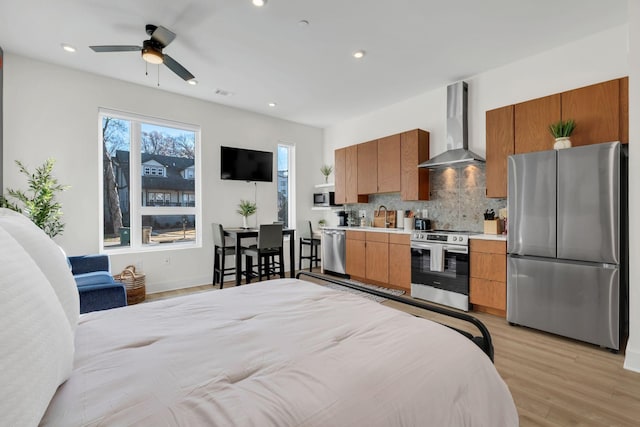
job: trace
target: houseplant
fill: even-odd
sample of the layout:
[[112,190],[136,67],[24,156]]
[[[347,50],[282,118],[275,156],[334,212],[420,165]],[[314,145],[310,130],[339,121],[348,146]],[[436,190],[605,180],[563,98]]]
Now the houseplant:
[[320,170],[323,175],[325,179],[325,184],[326,182],[327,184],[329,175],[333,172],[333,166],[331,165],[323,165],[320,169]]
[[247,217],[252,215],[256,213],[257,207],[255,203],[248,200],[241,200],[241,202],[239,203],[237,212],[243,217],[243,228],[247,229],[249,227],[247,223]]
[[31,173],[21,162],[16,160],[16,163],[21,173],[26,176],[30,194],[21,190],[7,189],[8,195],[18,201],[23,207],[11,203],[3,197],[1,198],[0,205],[24,214],[29,218],[51,238],[62,233],[65,225],[62,221],[62,216],[61,203],[55,199],[57,193],[64,191],[69,187],[58,183],[57,179],[53,176],[52,171],[54,166],[55,160],[50,158],[46,160],[44,164],[36,168],[35,172]]
[[574,120],[570,119],[571,120],[563,121],[561,120],[557,122],[553,123],[549,126],[549,130],[555,139],[554,149],[571,148],[571,143],[569,138],[576,126]]

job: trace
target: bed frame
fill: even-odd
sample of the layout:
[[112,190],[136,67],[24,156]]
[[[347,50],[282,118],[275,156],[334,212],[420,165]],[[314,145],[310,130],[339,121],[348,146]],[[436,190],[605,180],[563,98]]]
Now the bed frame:
[[316,273],[304,271],[297,272],[296,278],[300,279],[302,275],[323,281],[332,283],[366,293],[374,295],[415,307],[462,320],[472,324],[480,331],[481,336],[476,336],[466,331],[461,330],[445,324],[442,324],[460,333],[471,340],[479,346],[492,362],[494,361],[494,350],[490,333],[484,324],[474,317],[467,314],[451,310],[438,306],[429,304],[406,297],[393,295],[385,292],[360,286],[356,284],[344,281]]

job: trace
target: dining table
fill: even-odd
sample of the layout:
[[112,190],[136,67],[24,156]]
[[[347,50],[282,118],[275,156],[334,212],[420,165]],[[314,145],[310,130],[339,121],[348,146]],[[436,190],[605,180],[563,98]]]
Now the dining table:
[[[259,228],[224,228],[224,235],[234,239],[235,243],[235,276],[236,286],[241,285],[242,275],[242,242],[244,239],[257,238],[259,233]],[[283,236],[290,236],[289,249],[290,278],[295,278],[295,229],[291,228],[283,228]]]

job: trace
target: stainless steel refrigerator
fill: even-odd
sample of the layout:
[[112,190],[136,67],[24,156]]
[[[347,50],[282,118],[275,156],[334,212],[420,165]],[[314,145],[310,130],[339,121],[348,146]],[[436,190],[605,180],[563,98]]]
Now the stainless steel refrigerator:
[[595,344],[616,350],[620,349],[620,335],[626,315],[626,218],[626,164],[624,152],[619,141],[572,148],[513,155],[508,158],[508,212],[507,319],[510,323],[522,325]]

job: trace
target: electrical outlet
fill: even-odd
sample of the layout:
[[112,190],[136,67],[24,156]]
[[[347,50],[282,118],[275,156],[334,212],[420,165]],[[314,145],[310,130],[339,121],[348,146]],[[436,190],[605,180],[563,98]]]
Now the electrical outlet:
[[137,260],[135,263],[136,272],[137,271],[143,271],[143,261],[141,260]]

